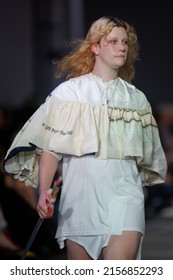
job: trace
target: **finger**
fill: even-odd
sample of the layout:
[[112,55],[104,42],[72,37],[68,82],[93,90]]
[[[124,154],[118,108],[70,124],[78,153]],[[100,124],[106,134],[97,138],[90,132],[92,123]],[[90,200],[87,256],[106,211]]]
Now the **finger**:
[[45,206],[44,208],[39,205],[37,207],[37,211],[40,217],[40,218],[44,219],[48,217],[47,207]]

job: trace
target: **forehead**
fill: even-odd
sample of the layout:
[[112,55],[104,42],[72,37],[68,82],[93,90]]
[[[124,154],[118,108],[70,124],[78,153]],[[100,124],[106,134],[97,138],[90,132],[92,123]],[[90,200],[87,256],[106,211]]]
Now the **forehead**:
[[119,27],[115,26],[107,36],[106,38],[128,38],[127,32],[126,31],[124,27]]

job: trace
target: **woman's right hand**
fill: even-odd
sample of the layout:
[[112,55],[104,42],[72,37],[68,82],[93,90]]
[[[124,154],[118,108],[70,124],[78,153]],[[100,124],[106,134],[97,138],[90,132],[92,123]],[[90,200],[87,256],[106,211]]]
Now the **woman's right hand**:
[[42,192],[40,193],[42,194],[40,194],[37,206],[37,211],[41,219],[47,219],[52,217],[54,210],[54,205],[50,200],[50,196],[48,192],[46,191]]
[[54,208],[54,205],[52,201],[51,202],[51,197],[49,192],[55,173],[57,169],[58,161],[54,154],[51,153],[46,151],[42,151],[39,166],[40,166],[39,171],[39,193],[40,193],[37,206],[37,211],[40,217],[40,218],[44,219],[52,217]]

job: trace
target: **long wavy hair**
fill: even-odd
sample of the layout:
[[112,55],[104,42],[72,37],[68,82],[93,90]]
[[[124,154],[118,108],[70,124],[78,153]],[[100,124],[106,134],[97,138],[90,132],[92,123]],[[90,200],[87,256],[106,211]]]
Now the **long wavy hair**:
[[65,56],[57,62],[57,68],[56,77],[60,77],[63,76],[67,79],[83,75],[92,72],[94,66],[95,60],[95,55],[92,50],[91,46],[98,43],[102,37],[106,37],[111,31],[115,27],[122,27],[126,30],[128,37],[128,53],[127,58],[125,63],[119,70],[118,76],[126,81],[130,83],[135,76],[135,72],[134,63],[138,57],[139,47],[137,36],[135,31],[133,27],[126,22],[120,19],[111,17],[103,17],[95,21],[94,21],[89,30],[85,39],[80,41],[80,39],[75,42],[75,47]]

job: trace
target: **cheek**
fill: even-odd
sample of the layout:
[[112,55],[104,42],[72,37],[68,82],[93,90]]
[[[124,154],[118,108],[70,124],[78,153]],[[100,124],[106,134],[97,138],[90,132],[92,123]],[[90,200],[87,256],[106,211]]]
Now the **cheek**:
[[104,52],[101,57],[103,57],[101,58],[105,61],[109,61],[113,59],[113,54],[112,56],[111,52]]

